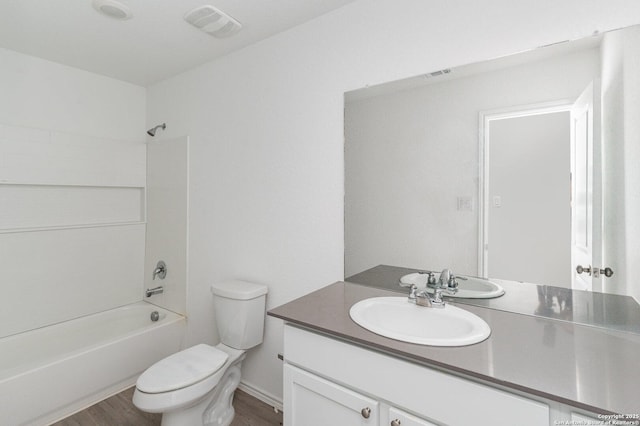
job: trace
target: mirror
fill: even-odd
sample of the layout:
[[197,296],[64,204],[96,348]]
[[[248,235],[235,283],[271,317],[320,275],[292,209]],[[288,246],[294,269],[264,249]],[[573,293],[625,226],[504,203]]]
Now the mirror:
[[345,278],[381,265],[418,269],[451,269],[457,274],[632,297],[640,301],[640,287],[631,272],[640,257],[640,190],[640,119],[640,25],[569,42],[565,42],[490,61],[437,71],[408,79],[345,93]]

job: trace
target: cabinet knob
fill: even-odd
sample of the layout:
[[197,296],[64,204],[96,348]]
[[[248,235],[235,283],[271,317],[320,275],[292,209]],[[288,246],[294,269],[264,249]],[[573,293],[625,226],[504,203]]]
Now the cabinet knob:
[[361,412],[362,417],[366,419],[370,417],[371,411],[372,410],[368,407],[366,407],[362,409]]
[[396,420],[391,421],[390,426],[399,426],[401,425],[401,421],[398,419],[394,419]]

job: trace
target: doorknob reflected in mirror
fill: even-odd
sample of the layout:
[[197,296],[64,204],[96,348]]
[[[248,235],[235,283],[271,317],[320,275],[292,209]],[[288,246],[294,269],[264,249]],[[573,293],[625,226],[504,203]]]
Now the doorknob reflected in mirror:
[[594,278],[598,278],[601,274],[607,277],[611,277],[615,272],[609,267],[602,269],[596,268],[592,268],[591,265],[584,267],[581,265],[576,266],[576,272],[579,274],[585,273],[589,275],[593,274]]
[[576,272],[579,274],[585,273],[589,275],[591,275],[591,266],[583,267],[582,265],[578,265],[576,268]]
[[600,269],[600,274],[604,274],[606,277],[610,277],[612,276],[614,272],[613,271],[610,267],[606,267],[605,269]]

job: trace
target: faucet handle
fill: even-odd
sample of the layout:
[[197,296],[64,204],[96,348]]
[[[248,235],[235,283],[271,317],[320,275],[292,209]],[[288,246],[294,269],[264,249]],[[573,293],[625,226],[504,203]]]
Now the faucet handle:
[[457,292],[457,289],[458,285],[459,285],[456,278],[458,278],[453,274],[451,274],[449,278],[447,283],[447,287],[450,289],[456,289]]
[[398,284],[398,286],[406,288],[412,288],[410,287],[414,286],[416,285],[412,283],[402,282],[404,281],[399,281]]
[[152,280],[156,280],[156,276],[160,278],[160,279],[164,279],[166,278],[167,270],[166,264],[164,261],[160,260],[157,264],[152,276]]
[[416,305],[422,306],[425,307],[433,307],[432,301],[433,303],[433,301],[430,296],[426,290],[420,292],[416,294],[415,301]]
[[417,287],[415,284],[411,284],[410,289],[410,293],[408,297],[408,301],[411,302],[415,302],[417,297]]
[[455,295],[458,291],[459,289],[456,287],[449,287],[445,288],[442,288],[441,290],[448,295]]
[[442,293],[443,291],[447,291],[447,289],[443,287],[436,287],[433,292],[433,296],[430,300],[430,304],[429,306],[436,308],[444,308],[446,304],[446,303],[442,298]]
[[427,286],[433,287],[436,283],[436,279],[434,273],[434,272],[429,271],[428,273]]

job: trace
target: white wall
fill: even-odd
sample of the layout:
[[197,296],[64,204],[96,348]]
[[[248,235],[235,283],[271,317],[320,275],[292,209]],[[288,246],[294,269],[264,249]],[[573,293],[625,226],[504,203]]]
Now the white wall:
[[[433,80],[431,84],[396,93],[347,103],[345,110],[345,188],[345,274],[349,276],[380,264],[426,269],[440,270],[446,267],[460,274],[476,275],[478,271],[478,196],[479,155],[478,151],[479,113],[539,103],[577,98],[580,93],[599,73],[599,53],[597,49],[587,50],[438,83]],[[457,197],[470,197],[473,203],[473,211],[457,210]],[[495,275],[494,266],[490,260],[489,277],[527,280],[527,276],[511,275]],[[509,210],[509,200],[505,198],[505,209],[489,213],[504,213]],[[568,138],[564,146],[566,157],[570,151]],[[565,176],[567,180],[570,166],[567,158]],[[570,258],[565,265],[568,277]],[[567,239],[565,247],[568,251],[570,243]],[[520,251],[511,250],[513,257]],[[496,259],[490,250],[490,259]]]
[[610,267],[615,271],[612,278],[603,278],[604,291],[622,294],[628,294],[640,301],[640,287],[635,282],[635,267],[640,261],[640,195],[637,187],[628,183],[640,180],[640,120],[640,84],[638,77],[640,73],[640,60],[637,50],[640,43],[640,28],[634,28],[605,35],[603,43],[602,93],[603,111],[603,124],[604,168],[607,179],[603,184],[604,205],[613,207],[603,212],[605,236],[603,255],[603,267]]
[[142,143],[145,129],[145,89],[126,83],[0,48],[0,206],[0,288],[2,292],[0,311],[0,335],[10,334],[125,304],[141,298],[144,252],[143,196],[145,183],[145,147]]
[[[167,122],[167,137],[189,134],[191,146],[190,189],[190,286],[187,303],[190,342],[216,342],[209,284],[229,277],[253,280],[269,285],[268,307],[273,307],[343,278],[343,93],[355,88],[520,51],[561,40],[583,37],[597,30],[607,30],[638,22],[640,3],[629,0],[608,1],[490,0],[480,2],[405,0],[397,2],[362,0],[254,45],[148,88],[147,123]],[[281,399],[281,365],[276,356],[282,349],[281,321],[268,318],[264,344],[250,353],[243,367],[244,381]]]
[[0,48],[0,92],[2,97],[0,103],[0,124],[28,127],[138,143],[144,140],[145,130],[145,89],[135,85],[12,51]]

